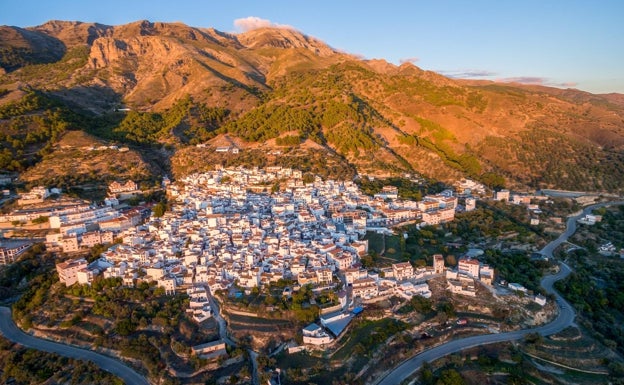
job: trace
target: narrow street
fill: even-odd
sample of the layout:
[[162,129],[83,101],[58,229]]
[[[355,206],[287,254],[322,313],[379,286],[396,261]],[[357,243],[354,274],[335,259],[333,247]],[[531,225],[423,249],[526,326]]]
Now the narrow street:
[[[213,316],[218,323],[219,331],[219,335],[222,340],[230,347],[235,347],[238,345],[228,336],[227,329],[227,324],[225,320],[221,315],[219,306],[217,302],[213,296],[211,292],[209,296],[210,305],[212,310]],[[257,360],[258,353],[251,349],[247,349],[252,365],[252,383],[255,385],[259,385],[258,369]]]
[[210,305],[212,312],[213,316],[218,324],[220,337],[227,345],[232,347],[236,347],[236,343],[230,339],[227,333],[227,323],[220,314],[220,309],[218,304],[211,292],[209,296]]

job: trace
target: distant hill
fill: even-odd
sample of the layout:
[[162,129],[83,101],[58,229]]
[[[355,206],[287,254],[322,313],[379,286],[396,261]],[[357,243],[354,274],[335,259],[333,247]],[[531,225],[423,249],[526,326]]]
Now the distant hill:
[[[292,29],[268,28],[233,34],[181,24],[143,21],[117,26],[65,21],[51,21],[35,28],[0,27],[0,138],[0,168],[25,172],[58,150],[58,142],[66,130],[79,130],[109,142],[127,145],[141,154],[149,172],[179,175],[219,164],[284,164],[350,178],[356,173],[381,176],[415,173],[446,182],[464,176],[514,188],[551,188],[619,192],[624,189],[624,94],[597,95],[573,89],[450,79],[407,63],[397,66],[381,60],[365,60],[336,50],[323,42]],[[236,153],[214,153],[225,137],[243,151]]]

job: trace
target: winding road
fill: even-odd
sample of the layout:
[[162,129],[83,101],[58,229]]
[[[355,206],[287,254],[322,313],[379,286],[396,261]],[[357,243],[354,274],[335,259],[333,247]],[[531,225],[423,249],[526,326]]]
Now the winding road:
[[[565,263],[561,263],[560,271],[556,274],[545,276],[541,282],[542,287],[549,293],[554,295],[559,306],[558,316],[551,322],[540,327],[497,334],[490,334],[457,339],[422,352],[403,362],[377,382],[378,385],[392,385],[399,384],[419,369],[423,364],[470,347],[506,341],[518,340],[530,333],[538,333],[545,336],[554,334],[573,324],[575,316],[573,308],[552,288],[555,282],[566,277],[572,271]],[[0,333],[6,338],[25,347],[58,354],[66,357],[91,361],[102,369],[119,377],[127,384],[136,385],[150,385],[147,379],[122,362],[118,360],[93,351],[34,337],[25,333],[16,326],[12,319],[10,308],[0,306]],[[542,249],[541,253],[551,258],[554,250],[568,239],[576,230],[576,220],[597,208],[601,207],[624,204],[624,202],[608,202],[590,206],[584,209],[582,213],[568,219],[566,231]],[[219,325],[221,338],[230,345],[235,344],[227,335],[225,321],[219,314],[218,306],[213,299],[211,304]],[[254,376],[253,382],[258,384],[258,379]]]
[[[425,363],[431,362],[450,354],[472,347],[500,342],[518,340],[531,333],[538,333],[544,336],[555,334],[573,324],[576,315],[572,306],[554,290],[553,286],[555,282],[564,278],[572,271],[565,263],[561,263],[559,273],[543,277],[541,284],[545,291],[555,296],[559,309],[557,317],[549,323],[540,327],[520,330],[505,333],[481,335],[453,340],[420,353],[404,361],[375,383],[379,385],[394,385],[399,384],[418,370]],[[593,210],[601,207],[624,204],[624,202],[607,202],[588,206],[580,214],[568,218],[566,229],[558,238],[544,247],[540,253],[552,259],[554,250],[568,239],[576,230],[576,221]]]
[[71,358],[91,361],[102,369],[119,377],[127,384],[132,385],[150,385],[147,379],[120,361],[93,351],[79,348],[34,337],[25,333],[16,326],[12,319],[10,308],[4,307],[0,307],[0,333],[6,338],[25,347],[57,354],[62,356]]

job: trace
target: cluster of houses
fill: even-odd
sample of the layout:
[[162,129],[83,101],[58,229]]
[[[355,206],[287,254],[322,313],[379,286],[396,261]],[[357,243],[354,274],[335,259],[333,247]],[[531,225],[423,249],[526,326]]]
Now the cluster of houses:
[[[295,280],[300,285],[310,284],[319,289],[334,286],[343,275],[352,288],[354,296],[366,300],[389,294],[397,294],[407,298],[413,295],[431,295],[426,282],[413,282],[436,274],[434,268],[413,269],[410,263],[396,264],[382,273],[383,277],[358,268],[360,257],[368,252],[368,242],[361,239],[368,229],[380,230],[397,223],[437,215],[433,222],[452,220],[458,200],[450,194],[429,196],[419,202],[400,200],[396,188],[388,187],[382,191],[383,196],[371,197],[362,194],[355,183],[318,179],[304,184],[302,172],[288,168],[274,167],[265,169],[224,169],[190,176],[167,186],[168,196],[177,204],[161,218],[152,217],[144,223],[129,223],[123,228],[110,230],[100,222],[98,230],[86,231],[71,221],[72,215],[57,215],[61,233],[50,235],[50,245],[60,244],[63,250],[74,250],[82,246],[109,242],[112,237],[121,238],[123,243],[113,245],[93,264],[67,262],[56,267],[64,284],[89,283],[96,275],[121,278],[126,285],[134,285],[142,281],[154,281],[168,293],[187,289],[196,304],[191,310],[198,320],[210,315],[207,297],[199,288],[208,287],[212,292],[226,289],[235,283],[246,290],[284,279]],[[101,208],[92,217],[105,216],[108,208]]]
[[602,221],[602,216],[600,215],[590,214],[586,214],[585,216],[577,220],[577,222],[581,224],[590,225],[590,226]]
[[137,183],[131,180],[127,180],[127,181],[123,183],[116,181],[110,182],[108,189],[110,194],[113,195],[125,193],[130,193],[140,191]]
[[51,229],[57,230],[46,235],[46,247],[51,250],[57,250],[67,253],[71,253],[100,244],[111,243],[116,236],[125,230],[137,226],[149,213],[149,208],[139,207],[122,210],[111,206],[94,206],[79,202],[63,208],[58,206],[49,214],[49,225]]
[[[111,243],[114,238],[122,238],[122,243],[111,247],[93,264],[67,262],[57,266],[62,283],[89,283],[97,275],[122,278],[125,285],[134,285],[142,281],[154,281],[168,293],[186,289],[196,305],[190,309],[198,321],[209,317],[208,294],[201,288],[208,287],[213,291],[226,289],[234,283],[247,290],[285,279],[294,280],[300,285],[310,284],[319,289],[333,287],[342,276],[351,289],[353,298],[369,301],[393,295],[410,298],[414,295],[431,296],[426,280],[444,272],[451,292],[475,297],[475,279],[491,286],[494,278],[494,270],[474,259],[460,259],[457,271],[445,270],[443,256],[435,255],[433,266],[414,268],[409,262],[397,263],[377,273],[360,268],[359,258],[368,252],[368,242],[361,239],[367,231],[388,231],[389,226],[415,220],[432,225],[453,220],[455,211],[474,209],[474,198],[467,197],[463,208],[450,190],[415,201],[400,199],[397,187],[387,186],[372,197],[363,194],[354,182],[326,180],[317,177],[305,184],[301,171],[279,167],[222,169],[189,176],[175,183],[166,183],[167,194],[175,204],[162,218],[152,217],[141,225],[146,211],[137,209],[122,213],[111,206],[95,207],[75,202],[29,211],[30,216],[49,215],[50,227],[60,230],[47,236],[47,245],[69,253],[98,244]],[[110,193],[130,192],[137,188],[136,182],[111,183]],[[509,192],[502,191],[495,199],[510,200]],[[464,182],[476,190],[479,186]],[[530,204],[513,196],[521,204]]]
[[454,186],[458,194],[468,196],[478,195],[483,196],[486,192],[486,187],[481,183],[466,178],[462,178],[454,184]]
[[394,296],[398,296],[409,299],[415,295],[419,295],[429,299],[431,292],[426,281],[431,278],[444,272],[444,258],[440,259],[436,256],[433,267],[424,267],[414,268],[410,262],[393,263],[391,267],[381,269],[379,273],[355,267],[344,270],[345,281],[351,288],[353,298],[359,298],[364,302],[377,300]]
[[[120,147],[116,145],[111,145],[107,146],[105,145],[101,145],[99,146],[88,146],[82,147],[82,150],[91,152],[92,151],[102,151],[111,150],[121,152],[128,152],[129,148],[125,146]],[[71,146],[67,146],[68,148],[73,149],[73,147]]]
[[43,186],[36,186],[29,191],[20,195],[18,201],[18,205],[23,206],[32,204],[41,203],[47,198],[53,194],[60,194],[61,190],[57,188],[48,189]]
[[[15,223],[26,223],[45,217],[51,231],[46,237],[46,247],[50,250],[71,253],[80,251],[98,244],[112,243],[115,235],[139,224],[145,215],[150,211],[144,207],[125,209],[120,209],[119,202],[114,196],[107,198],[103,205],[94,205],[82,200],[62,196],[59,189],[49,189],[42,186],[38,186],[20,195],[17,208],[6,214],[0,216],[0,222]],[[110,194],[131,193],[137,191],[137,184],[132,181],[121,183],[115,181],[109,185]],[[51,200],[45,199],[54,194],[58,195],[56,199]]]
[[[431,297],[427,279],[446,274],[451,287],[458,281],[463,290],[455,293],[473,295],[475,278],[491,285],[494,273],[491,268],[479,265],[476,260],[462,260],[456,273],[446,271],[442,254],[433,257],[433,266],[415,268],[408,262],[397,263],[376,273],[360,268],[359,258],[368,252],[368,242],[361,239],[367,231],[385,229],[391,225],[436,214],[443,220],[449,220],[457,207],[457,199],[449,194],[429,196],[419,202],[400,200],[396,188],[386,187],[375,198],[362,194],[355,183],[316,179],[310,183],[304,183],[302,172],[276,166],[267,169],[223,169],[191,176],[167,186],[167,193],[174,204],[171,211],[159,218],[152,216],[144,223],[131,226],[119,232],[98,232],[100,237],[119,237],[123,242],[112,246],[90,265],[83,258],[56,264],[60,280],[68,286],[75,283],[88,284],[97,276],[122,278],[124,285],[131,286],[143,281],[157,283],[167,294],[185,289],[190,298],[188,313],[199,323],[212,315],[208,291],[226,290],[234,284],[247,290],[284,279],[293,280],[299,285],[311,284],[315,290],[333,287],[343,278],[353,298],[365,303],[396,295],[408,299],[415,295]],[[303,330],[304,342],[314,345],[325,345],[343,331],[355,314],[343,311],[347,306],[347,298],[342,294],[338,312],[322,316],[321,325],[313,324]],[[82,239],[96,239],[96,233],[80,233]]]
[[[495,278],[495,270],[471,257],[460,258],[457,269],[446,269],[443,255],[434,255],[432,266],[414,267],[410,262],[399,262],[375,272],[361,268],[359,258],[368,252],[368,242],[362,239],[366,231],[380,231],[403,221],[425,218],[427,214],[437,213],[445,220],[454,216],[439,213],[458,209],[457,198],[447,194],[428,196],[420,202],[402,201],[393,187],[386,187],[374,198],[362,194],[355,183],[317,179],[304,184],[302,172],[280,167],[264,169],[223,169],[191,176],[166,186],[173,208],[161,217],[150,216],[147,221],[134,223],[120,230],[73,231],[73,235],[84,244],[109,243],[113,237],[123,240],[103,252],[99,259],[89,264],[85,259],[69,260],[56,265],[60,281],[66,284],[90,284],[97,276],[122,278],[124,285],[132,286],[142,282],[156,282],[168,295],[183,290],[190,296],[188,314],[199,323],[211,317],[210,292],[226,290],[235,284],[246,291],[282,280],[294,280],[301,286],[311,284],[314,290],[333,288],[342,279],[354,304],[372,302],[393,296],[409,299],[416,295],[428,298],[431,294],[427,281],[436,276],[445,276],[450,293],[476,297],[476,281],[492,286]],[[345,293],[341,293],[336,311],[322,316],[319,324],[311,324],[302,330],[304,344],[322,346],[333,342],[362,308],[346,311],[349,302]],[[196,355],[222,354],[222,342],[197,347]],[[546,299],[538,295],[534,301],[544,305]],[[404,215],[389,215],[398,211],[409,212]],[[72,234],[65,230],[63,238]],[[522,290],[511,285],[511,290]]]
[[[379,273],[357,268],[346,269],[344,273],[346,282],[351,288],[353,298],[359,298],[364,302],[373,301],[394,296],[410,299],[416,295],[428,298],[432,296],[427,280],[437,276],[443,276],[447,279],[448,289],[454,294],[476,297],[476,281],[492,286],[494,279],[494,269],[474,259],[467,257],[459,260],[457,269],[446,269],[443,255],[437,253],[433,258],[433,266],[414,268],[411,263],[407,262],[396,263],[387,268],[383,268]],[[304,345],[323,346],[330,344],[340,335],[354,315],[354,312],[338,312],[327,316],[321,316],[320,325],[314,322],[302,329]]]
[[449,289],[452,293],[476,297],[476,292],[475,281],[479,281],[486,285],[492,286],[495,277],[494,269],[487,265],[479,262],[478,260],[467,257],[459,260],[458,263],[457,270],[446,270],[446,277]]
[[187,289],[187,293],[189,296],[189,308],[187,311],[195,321],[199,323],[206,320],[212,316],[212,310],[209,302],[208,295],[206,288],[202,286],[194,286]]
[[0,265],[5,265],[10,264],[16,261],[18,257],[31,247],[33,245],[33,241],[23,240],[0,239]]

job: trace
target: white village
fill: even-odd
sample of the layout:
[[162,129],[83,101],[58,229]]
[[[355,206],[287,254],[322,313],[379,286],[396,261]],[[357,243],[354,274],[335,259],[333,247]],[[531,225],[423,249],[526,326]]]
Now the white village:
[[[187,177],[175,183],[166,182],[167,193],[174,205],[161,217],[152,216],[143,224],[124,221],[125,229],[116,233],[122,242],[112,246],[90,265],[84,258],[73,259],[57,264],[60,281],[66,284],[90,284],[96,276],[122,279],[125,286],[134,286],[141,282],[156,282],[168,295],[180,290],[190,296],[189,312],[198,323],[212,316],[209,297],[216,292],[229,290],[233,285],[248,292],[283,280],[296,282],[286,290],[296,290],[309,284],[316,293],[326,289],[343,288],[338,293],[339,304],[323,314],[319,325],[312,324],[303,329],[304,344],[324,345],[340,335],[352,317],[361,312],[365,303],[395,296],[408,299],[416,295],[431,297],[427,279],[446,274],[451,293],[475,296],[475,280],[491,286],[495,272],[475,259],[465,258],[459,261],[457,270],[446,271],[443,255],[434,255],[432,266],[414,268],[410,262],[400,262],[376,272],[363,269],[359,258],[368,253],[368,242],[363,239],[367,231],[393,233],[390,227],[419,220],[426,226],[453,220],[458,204],[458,198],[449,191],[439,195],[427,195],[420,201],[399,200],[397,187],[387,186],[373,197],[363,194],[354,182],[323,180],[319,177],[305,181],[303,172],[281,167],[263,169],[223,169]],[[113,233],[103,221],[105,231],[85,232],[74,230],[81,225],[68,223],[60,233],[48,237],[49,246],[60,245],[68,252],[81,245],[113,240]],[[468,203],[474,205],[474,199],[469,198]]]

